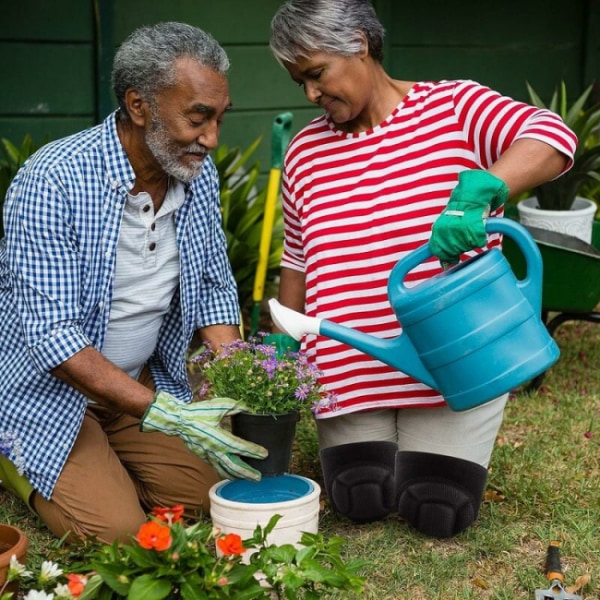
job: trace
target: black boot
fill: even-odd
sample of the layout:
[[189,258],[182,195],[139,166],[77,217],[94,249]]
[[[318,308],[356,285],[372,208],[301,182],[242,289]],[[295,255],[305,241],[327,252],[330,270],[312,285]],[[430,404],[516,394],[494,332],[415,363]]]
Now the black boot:
[[395,474],[399,515],[420,532],[429,536],[441,538],[456,535],[472,524],[477,518],[487,478],[487,470],[480,465],[463,459],[428,453],[406,451],[397,453]]
[[394,467],[397,445],[392,442],[369,441],[344,444],[323,449],[320,453],[326,491],[331,504],[335,511],[357,522],[368,522],[382,519],[395,509]]

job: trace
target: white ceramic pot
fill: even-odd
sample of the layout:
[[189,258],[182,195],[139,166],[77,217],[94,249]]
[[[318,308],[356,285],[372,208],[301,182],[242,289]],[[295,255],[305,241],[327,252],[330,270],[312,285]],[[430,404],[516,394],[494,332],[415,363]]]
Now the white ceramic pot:
[[576,237],[590,244],[591,243],[593,222],[597,207],[593,201],[578,196],[574,202],[571,210],[543,210],[539,208],[537,198],[531,197],[517,203],[520,223],[526,226],[536,227]]
[[[273,515],[278,514],[282,516],[266,540],[271,544],[298,544],[303,532],[317,533],[318,528],[320,501],[320,486],[310,479],[296,475],[286,474],[280,476],[265,477],[259,482],[241,480],[231,481],[226,480],[213,485],[209,492],[211,505],[210,510],[213,525],[225,533],[236,533],[244,539],[251,537],[257,525],[266,526]],[[252,552],[248,552],[243,555],[246,563]]]

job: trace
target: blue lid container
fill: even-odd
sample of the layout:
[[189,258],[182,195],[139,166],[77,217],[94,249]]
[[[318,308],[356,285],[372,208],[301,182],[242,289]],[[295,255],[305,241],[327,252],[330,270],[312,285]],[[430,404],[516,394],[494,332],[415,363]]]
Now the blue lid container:
[[267,477],[258,482],[243,480],[227,481],[216,489],[216,495],[226,500],[253,504],[272,503],[289,501],[304,497],[312,492],[314,488],[313,484],[307,478],[289,474]]

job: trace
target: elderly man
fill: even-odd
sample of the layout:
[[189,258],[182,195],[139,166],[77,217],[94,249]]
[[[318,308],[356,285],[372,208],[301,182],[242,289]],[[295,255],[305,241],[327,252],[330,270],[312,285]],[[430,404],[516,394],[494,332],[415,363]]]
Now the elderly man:
[[221,478],[260,478],[239,456],[265,457],[265,449],[240,439],[219,427],[222,417],[240,409],[232,401],[212,401],[190,404],[191,392],[186,373],[185,354],[195,333],[215,347],[239,337],[239,307],[220,220],[218,176],[208,152],[216,147],[223,118],[231,106],[227,81],[228,57],[215,40],[200,29],[179,23],[163,23],[135,31],[117,51],[113,69],[113,85],[119,108],[100,125],[45,146],[18,172],[6,197],[4,220],[6,235],[0,247],[0,430],[18,438],[21,456],[10,458],[23,466],[24,476],[18,477],[12,464],[3,460],[0,480],[24,499],[58,537],[69,532],[70,539],[94,536],[106,543],[137,531],[149,507],[182,503],[191,511],[207,511],[209,487]]

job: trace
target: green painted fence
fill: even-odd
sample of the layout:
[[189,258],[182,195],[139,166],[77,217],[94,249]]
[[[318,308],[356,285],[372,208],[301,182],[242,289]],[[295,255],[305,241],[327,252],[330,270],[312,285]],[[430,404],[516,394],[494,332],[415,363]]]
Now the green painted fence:
[[[114,106],[110,84],[110,68],[114,49],[136,27],[165,20],[178,20],[197,25],[212,33],[225,46],[232,63],[229,77],[234,108],[223,124],[221,143],[244,147],[262,134],[264,141],[257,152],[264,173],[269,169],[271,123],[279,112],[291,110],[294,115],[293,132],[317,113],[268,52],[269,22],[281,0],[8,0],[3,0],[0,27],[0,136],[19,142],[27,132],[37,140],[54,139],[99,122]],[[592,81],[600,81],[600,0],[506,0],[489,4],[476,0],[449,3],[444,0],[410,3],[393,0],[375,0],[375,6],[386,27],[386,66],[392,75],[405,80],[464,78],[475,79],[513,97],[526,99],[526,80],[548,98],[557,82],[563,78],[576,96]]]

